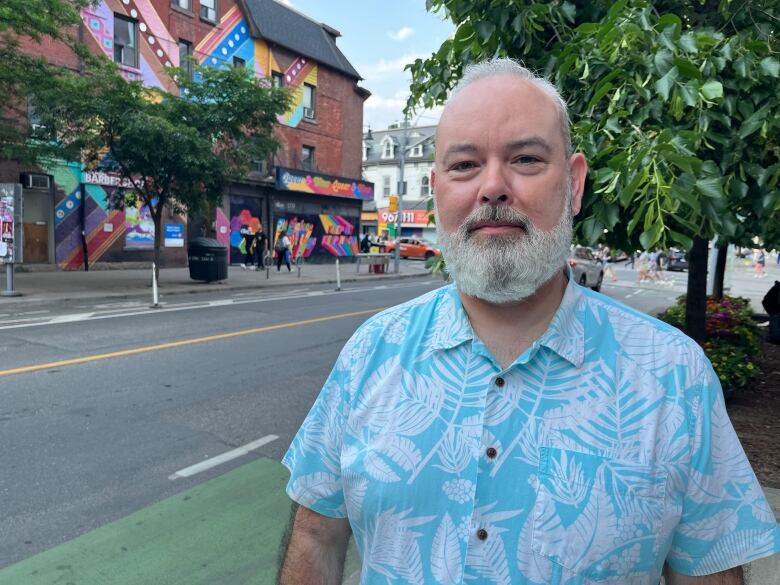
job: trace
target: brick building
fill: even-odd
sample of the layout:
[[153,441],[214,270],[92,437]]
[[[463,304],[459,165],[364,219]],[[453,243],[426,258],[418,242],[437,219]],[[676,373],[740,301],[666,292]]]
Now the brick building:
[[[355,253],[362,201],[373,199],[373,185],[361,181],[362,106],[369,93],[357,85],[361,78],[337,47],[338,32],[272,0],[104,0],[94,7],[84,10],[79,35],[92,50],[118,62],[124,76],[177,94],[176,86],[163,67],[180,65],[188,55],[204,66],[243,66],[288,88],[294,94],[291,107],[279,120],[277,134],[282,147],[271,161],[258,161],[244,182],[230,186],[216,217],[198,222],[171,215],[164,219],[166,234],[186,233],[185,239],[205,231],[230,247],[234,262],[243,257],[240,226],[262,224],[270,234],[289,233],[295,253],[316,261]],[[47,168],[28,169],[8,161],[0,162],[0,182],[23,182],[24,188],[25,263],[55,263],[62,269],[83,269],[86,246],[89,264],[150,261],[154,229],[144,209],[113,210],[108,207],[109,192],[119,187],[117,178],[101,172],[85,172],[78,163],[57,164]],[[59,65],[78,70],[79,60],[68,50],[44,43],[27,48]],[[163,252],[164,265],[183,265],[186,261],[184,247],[167,247]],[[183,244],[182,239],[170,238],[174,246]]]

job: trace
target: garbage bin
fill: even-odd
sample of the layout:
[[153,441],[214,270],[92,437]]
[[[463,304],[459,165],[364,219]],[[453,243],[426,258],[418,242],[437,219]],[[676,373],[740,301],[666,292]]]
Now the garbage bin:
[[188,249],[188,260],[190,275],[191,279],[209,282],[227,279],[228,273],[227,252],[227,248],[216,240],[209,238],[201,237],[192,240],[189,244]]

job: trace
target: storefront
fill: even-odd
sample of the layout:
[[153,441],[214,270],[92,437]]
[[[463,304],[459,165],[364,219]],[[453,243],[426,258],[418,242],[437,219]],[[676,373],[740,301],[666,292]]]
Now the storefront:
[[[314,173],[281,167],[277,167],[274,187],[232,188],[229,195],[229,216],[221,220],[229,226],[229,237],[232,263],[242,262],[245,256],[240,229],[244,225],[256,232],[260,224],[269,235],[269,250],[273,250],[274,241],[284,233],[291,239],[293,257],[303,256],[307,262],[321,263],[330,261],[335,257],[350,257],[358,254],[361,208],[363,201],[373,200],[373,184],[352,179]],[[220,220],[218,211],[217,223],[218,239]]]
[[[402,219],[401,234],[402,237],[413,237],[425,239],[431,243],[436,243],[436,232],[435,225],[429,222],[429,217],[431,213],[425,209],[408,209],[403,211]],[[377,233],[387,240],[390,231],[389,226],[397,223],[397,213],[392,213],[386,208],[377,210]]]

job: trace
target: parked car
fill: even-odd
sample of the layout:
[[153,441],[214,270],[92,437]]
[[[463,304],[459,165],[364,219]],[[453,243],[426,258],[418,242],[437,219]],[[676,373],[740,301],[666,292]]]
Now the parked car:
[[583,286],[589,287],[598,292],[601,288],[603,280],[603,267],[601,261],[597,259],[593,253],[589,248],[580,246],[574,246],[568,259],[568,263],[573,273],[575,281],[579,284]]
[[686,255],[684,251],[674,250],[670,250],[667,255],[667,264],[666,269],[670,271],[683,271],[688,269],[688,263]]
[[[420,258],[427,259],[434,256],[441,256],[440,250],[432,244],[420,238],[402,237],[397,240],[400,245],[400,258]],[[385,252],[394,254],[396,242],[389,242],[385,247]]]

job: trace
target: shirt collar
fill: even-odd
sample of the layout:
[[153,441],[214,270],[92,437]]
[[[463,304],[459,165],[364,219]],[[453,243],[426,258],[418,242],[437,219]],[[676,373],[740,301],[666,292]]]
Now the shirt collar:
[[[547,330],[537,341],[535,345],[545,346],[576,367],[581,366],[584,360],[584,296],[580,286],[575,283],[569,271],[567,286],[562,300]],[[434,350],[451,349],[463,343],[474,339],[474,334],[454,283],[444,288],[444,293],[436,313],[431,343]]]

